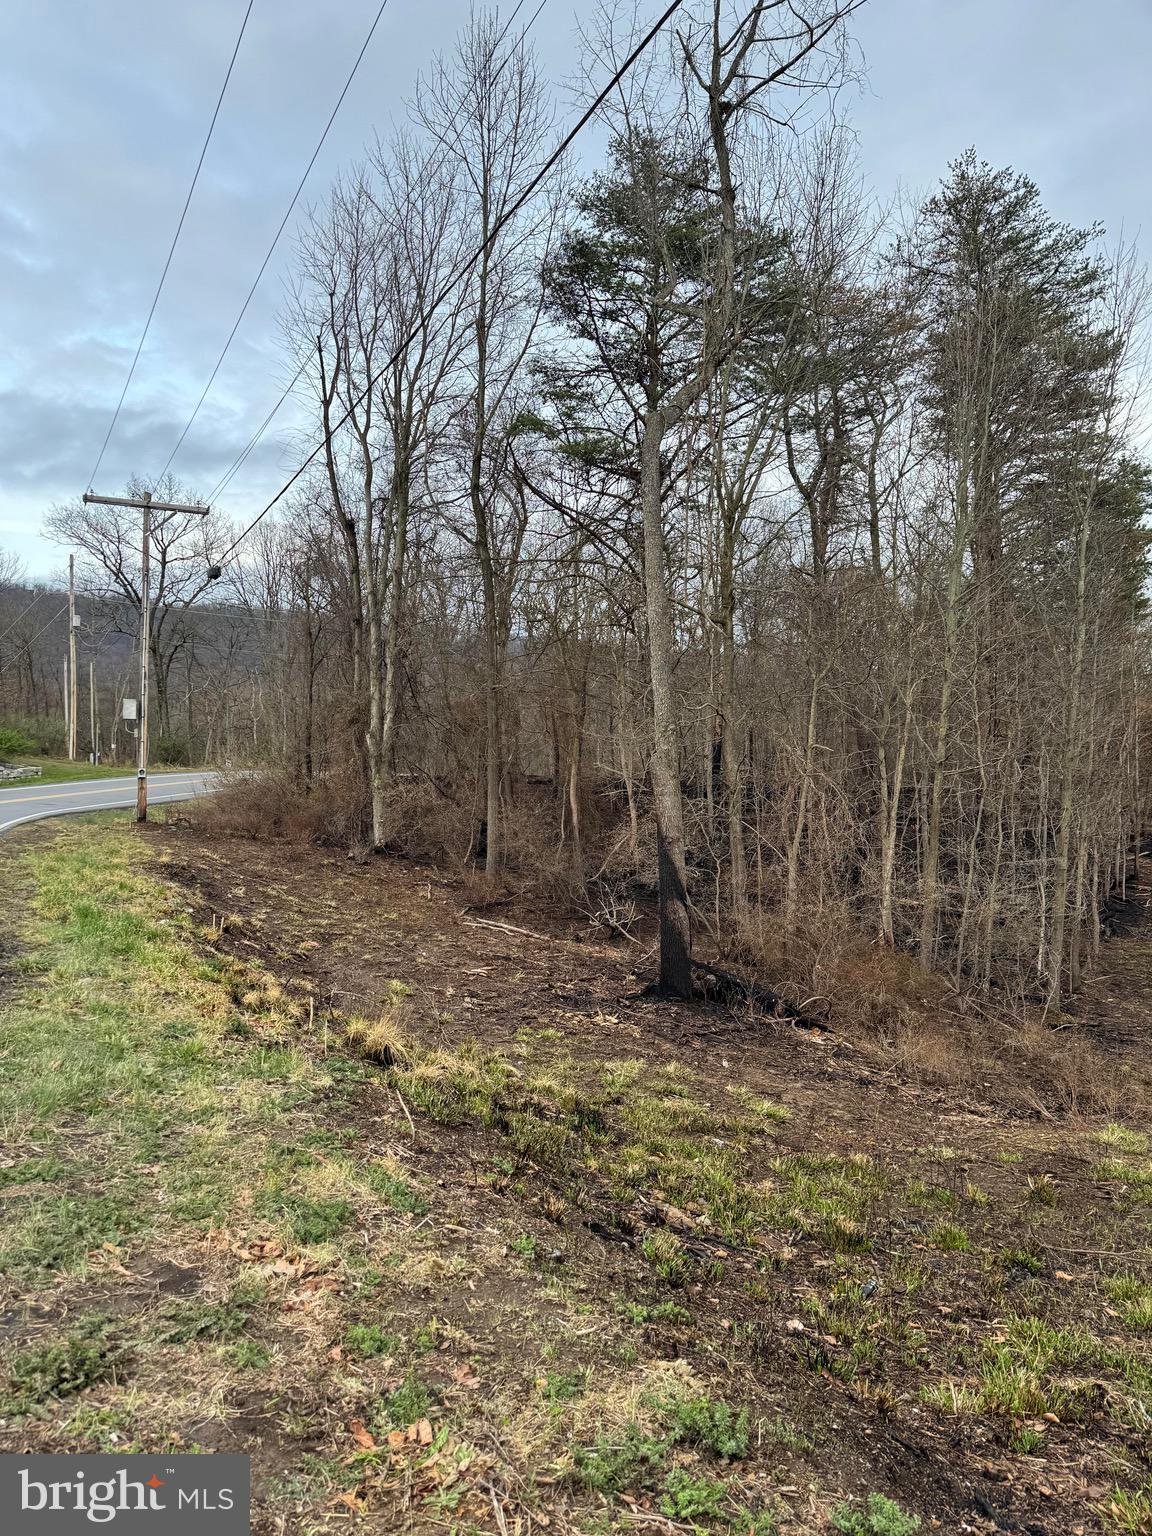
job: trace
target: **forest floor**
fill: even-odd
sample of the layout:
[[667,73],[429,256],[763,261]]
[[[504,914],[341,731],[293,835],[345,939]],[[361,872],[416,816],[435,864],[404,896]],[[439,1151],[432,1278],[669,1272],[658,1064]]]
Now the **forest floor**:
[[1024,1103],[998,1081],[934,1084],[844,1033],[645,996],[639,947],[516,903],[474,910],[475,886],[424,868],[159,824],[135,831],[107,816],[27,829],[0,849],[0,1014],[0,1450],[211,1449],[251,1454],[257,1532],[662,1533],[1022,1533],[1152,1532],[1152,1489],[1145,1460],[1152,1424],[1152,1139],[1123,1101],[1146,1102],[1152,1017],[1152,920],[1138,906],[1051,1051],[1093,1034],[1121,1106],[1110,1116]]

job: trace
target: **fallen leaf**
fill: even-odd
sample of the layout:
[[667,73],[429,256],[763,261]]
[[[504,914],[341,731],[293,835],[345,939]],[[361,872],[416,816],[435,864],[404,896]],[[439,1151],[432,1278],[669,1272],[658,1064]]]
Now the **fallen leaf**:
[[359,1419],[350,1420],[349,1429],[353,1438],[362,1449],[374,1449],[376,1445],[376,1440]]

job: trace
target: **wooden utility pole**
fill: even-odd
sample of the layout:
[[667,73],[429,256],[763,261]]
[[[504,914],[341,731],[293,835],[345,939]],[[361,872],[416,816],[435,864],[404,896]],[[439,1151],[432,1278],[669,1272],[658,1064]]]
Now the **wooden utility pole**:
[[94,676],[94,662],[89,660],[89,689],[90,741],[91,759],[94,766],[98,763],[99,755],[98,726],[96,704],[96,696]]
[[148,808],[148,699],[151,626],[150,571],[151,518],[154,512],[176,515],[208,516],[208,505],[159,503],[153,501],[150,493],[134,498],[100,496],[87,491],[82,498],[85,505],[95,504],[133,508],[142,511],[142,544],[141,551],[139,692],[137,730],[137,777],[138,781],[136,821],[146,821]]
[[75,557],[73,553],[69,558],[68,618],[68,718],[67,753],[70,761],[74,761],[77,754],[78,721],[77,657],[75,595]]

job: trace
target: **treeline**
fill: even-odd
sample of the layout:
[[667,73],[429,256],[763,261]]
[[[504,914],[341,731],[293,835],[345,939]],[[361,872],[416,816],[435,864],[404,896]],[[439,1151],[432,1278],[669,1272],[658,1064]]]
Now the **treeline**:
[[[262,681],[265,619],[234,600],[206,601],[203,593],[191,592],[169,566],[153,582],[154,604],[151,631],[152,758],[160,764],[247,763],[263,751],[264,717],[278,708],[265,694]],[[14,562],[7,581],[0,580],[0,756],[66,753],[68,609],[66,588],[26,584]],[[139,695],[139,557],[124,544],[93,543],[112,559],[114,549],[136,564],[120,565],[119,575],[134,591],[127,597],[96,558],[91,558],[77,585],[77,757],[87,760],[97,742],[102,763],[133,763],[135,749],[133,729],[122,720],[122,703]],[[66,512],[69,543],[79,543],[85,531],[70,509]],[[160,539],[187,537],[174,528],[161,531]]]
[[[1145,282],[1131,255],[1049,216],[1028,177],[963,154],[915,213],[877,212],[829,110],[854,63],[844,24],[854,5],[810,1],[691,12],[597,112],[608,153],[592,175],[561,164],[539,179],[556,138],[548,91],[527,46],[481,15],[416,89],[407,124],[341,177],[302,235],[284,331],[325,447],[285,513],[260,525],[226,573],[230,600],[255,617],[259,665],[226,689],[237,711],[259,679],[248,720],[252,759],[277,766],[340,837],[482,863],[490,877],[529,869],[614,912],[646,881],[659,890],[663,986],[687,993],[693,946],[780,959],[837,932],[905,951],[964,986],[1060,1004],[1100,945],[1103,908],[1128,868],[1143,821],[1148,478],[1134,436]],[[604,75],[634,44],[613,13],[584,44],[591,74]],[[213,533],[175,527],[171,559],[202,571]],[[87,512],[60,511],[59,535],[80,541]]]

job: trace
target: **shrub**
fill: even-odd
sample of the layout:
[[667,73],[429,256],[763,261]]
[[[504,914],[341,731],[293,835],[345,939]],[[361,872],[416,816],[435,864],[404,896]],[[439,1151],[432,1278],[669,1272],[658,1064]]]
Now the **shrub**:
[[35,744],[27,734],[15,727],[0,725],[0,759],[29,755],[33,753]]
[[186,738],[178,734],[162,733],[156,739],[152,752],[153,761],[163,766],[188,766],[193,760],[192,746]]

